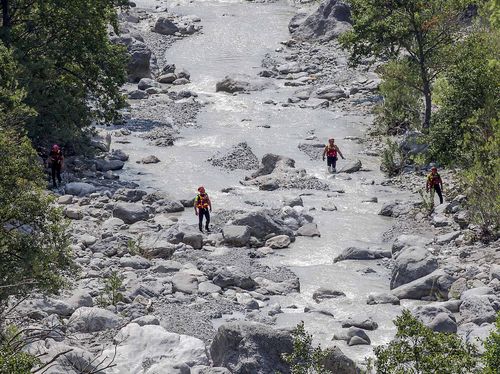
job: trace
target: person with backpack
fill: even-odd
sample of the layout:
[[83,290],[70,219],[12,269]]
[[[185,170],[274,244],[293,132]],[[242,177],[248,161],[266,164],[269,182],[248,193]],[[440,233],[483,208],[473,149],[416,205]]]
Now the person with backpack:
[[345,159],[342,153],[339,148],[335,143],[335,141],[333,138],[329,138],[329,143],[325,146],[322,157],[323,161],[325,161],[325,157],[326,155],[328,170],[329,172],[334,173],[336,172],[336,163],[338,159],[337,156],[338,153],[342,158],[343,159]]
[[206,232],[210,232],[209,224],[210,222],[210,213],[212,209],[211,201],[203,186],[198,187],[198,194],[195,198],[194,205],[195,214],[199,217],[199,228],[200,232],[203,232],[203,217],[207,218],[206,219],[205,226]]
[[56,176],[60,186],[61,182],[62,184],[61,172],[64,165],[64,157],[60,148],[57,144],[54,144],[51,149],[47,163],[51,169],[51,174],[54,188],[57,188]]
[[431,193],[431,203],[433,207],[434,205],[434,195],[436,192],[438,196],[441,204],[443,203],[443,197],[442,193],[443,189],[443,185],[442,180],[438,172],[436,167],[432,167],[431,169],[431,173],[428,174],[427,178],[426,187],[426,191]]

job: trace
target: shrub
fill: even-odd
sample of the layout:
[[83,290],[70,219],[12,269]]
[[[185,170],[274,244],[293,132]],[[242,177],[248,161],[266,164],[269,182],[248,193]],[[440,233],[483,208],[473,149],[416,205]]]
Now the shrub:
[[484,346],[486,350],[483,357],[483,361],[485,366],[484,370],[484,374],[500,374],[500,311],[497,316],[495,327],[496,327],[491,333],[484,343]]
[[401,152],[397,143],[390,140],[387,140],[385,149],[383,150],[381,166],[381,170],[388,174],[391,177],[399,174],[404,166],[405,162],[403,154]]

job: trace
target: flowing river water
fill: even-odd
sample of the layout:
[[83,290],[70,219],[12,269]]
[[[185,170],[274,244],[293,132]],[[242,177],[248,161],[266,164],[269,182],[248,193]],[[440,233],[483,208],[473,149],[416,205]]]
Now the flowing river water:
[[[289,38],[287,26],[296,9],[284,2],[257,4],[241,1],[217,1],[209,0],[170,6],[168,10],[182,14],[195,14],[202,18],[203,32],[176,42],[166,53],[165,60],[191,72],[191,83],[186,88],[198,93],[199,99],[206,102],[197,119],[197,126],[181,128],[180,139],[171,147],[155,147],[139,137],[131,137],[131,143],[115,145],[130,155],[130,160],[122,174],[123,179],[135,181],[143,188],[164,191],[179,199],[194,196],[198,185],[205,185],[213,201],[215,215],[218,209],[255,209],[244,202],[248,200],[262,203],[265,207],[280,207],[282,199],[304,193],[304,205],[314,217],[321,233],[321,238],[298,238],[288,249],[280,250],[262,260],[267,264],[287,266],[300,277],[301,293],[274,298],[283,308],[284,313],[278,315],[277,325],[291,327],[303,320],[307,329],[322,346],[338,345],[352,357],[360,360],[373,351],[371,346],[347,347],[343,341],[332,341],[333,333],[340,328],[340,321],[350,316],[371,316],[379,325],[378,330],[368,333],[374,346],[388,342],[394,334],[392,320],[401,310],[401,306],[385,305],[367,306],[366,299],[370,293],[388,292],[390,272],[379,260],[333,262],[333,258],[349,245],[388,247],[383,241],[383,234],[391,227],[392,219],[377,215],[383,202],[407,198],[402,192],[379,184],[384,178],[379,169],[379,158],[363,155],[363,145],[343,138],[362,136],[371,118],[353,112],[337,112],[330,109],[303,109],[262,104],[265,100],[286,101],[293,89],[276,80],[277,88],[249,94],[233,95],[215,92],[215,83],[230,73],[243,73],[255,76],[261,68],[263,56],[280,46],[279,42]],[[218,151],[228,148],[244,140],[259,158],[268,152],[295,158],[297,168],[305,168],[308,173],[331,183],[333,189],[341,189],[346,192],[327,198],[327,192],[290,190],[260,191],[255,187],[243,187],[239,182],[250,172],[239,171],[229,172],[212,166],[207,160]],[[350,174],[329,175],[323,162],[312,160],[296,147],[310,134],[316,135],[321,143],[333,135],[348,160],[360,159],[366,171]],[[312,294],[321,286],[344,291],[346,297],[315,304]],[[163,161],[158,164],[145,165],[134,162],[152,153]],[[303,306],[311,306],[332,312],[335,318],[319,313],[303,313]],[[179,215],[179,220],[191,224],[197,221],[191,209]],[[338,211],[324,211],[320,209],[330,199],[337,207]],[[159,3],[149,0],[139,0],[138,6],[151,8]],[[222,193],[221,188],[234,187],[235,193]],[[372,197],[378,197],[378,203],[361,202]],[[285,307],[295,305],[297,309]]]

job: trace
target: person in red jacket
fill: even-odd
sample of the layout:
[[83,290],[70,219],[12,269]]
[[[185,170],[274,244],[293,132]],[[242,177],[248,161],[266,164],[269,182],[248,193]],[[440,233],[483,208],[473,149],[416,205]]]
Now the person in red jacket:
[[54,188],[57,188],[56,177],[60,185],[62,181],[61,172],[64,165],[64,157],[60,148],[57,144],[54,144],[51,149],[47,162],[51,170],[51,174]]
[[328,171],[333,173],[337,171],[336,170],[337,154],[341,156],[343,160],[345,158],[344,157],[338,146],[335,143],[334,139],[330,137],[329,142],[330,143],[326,145],[324,149],[322,157],[323,161],[325,161],[325,155],[327,159],[327,161]]
[[203,217],[207,218],[206,219],[205,226],[206,232],[210,232],[209,224],[210,222],[210,213],[212,210],[212,206],[211,201],[203,186],[198,188],[198,194],[195,198],[194,205],[195,214],[199,217],[199,228],[200,232],[203,232]]
[[438,172],[436,167],[432,167],[431,172],[427,177],[426,187],[426,191],[431,193],[431,204],[434,205],[434,192],[438,195],[440,200],[440,204],[444,203],[443,202],[443,197],[442,193],[443,189],[443,185],[442,180]]

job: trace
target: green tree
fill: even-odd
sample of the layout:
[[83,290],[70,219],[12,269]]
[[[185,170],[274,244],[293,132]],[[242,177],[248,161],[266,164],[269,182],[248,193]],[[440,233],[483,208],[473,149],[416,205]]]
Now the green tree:
[[108,36],[108,28],[110,24],[117,30],[116,7],[125,5],[129,1],[123,0],[4,0],[0,4],[2,15],[2,24],[0,30],[0,39],[12,49],[15,58],[21,69],[17,79],[26,92],[25,103],[36,110],[37,115],[26,123],[29,136],[39,145],[54,141],[67,145],[85,138],[86,132],[91,124],[113,122],[118,116],[118,110],[124,105],[124,100],[118,89],[126,81],[125,74],[126,55],[123,47],[111,43]]
[[466,3],[462,0],[350,0],[353,23],[353,30],[341,36],[341,45],[351,51],[351,63],[357,65],[366,57],[382,58],[402,62],[418,73],[419,79],[418,85],[414,85],[414,78],[403,75],[394,76],[404,84],[417,90],[424,96],[424,111],[423,128],[429,128],[431,121],[432,97],[432,84],[437,75],[446,68],[448,59],[448,51],[454,42],[457,33],[460,29],[460,19]]
[[498,312],[496,321],[495,328],[491,333],[484,343],[485,351],[483,357],[483,361],[485,366],[484,370],[484,374],[500,374],[500,312]]
[[68,241],[61,211],[54,207],[52,198],[44,191],[45,183],[40,162],[28,139],[10,130],[0,127],[0,313],[5,305],[6,299],[12,295],[25,295],[34,291],[55,292],[63,285],[65,272],[71,265]]
[[375,367],[378,374],[468,374],[479,372],[477,352],[473,345],[463,342],[456,334],[447,334],[434,332],[419,321],[406,309],[394,322],[397,328],[396,338],[386,346],[375,347]]

